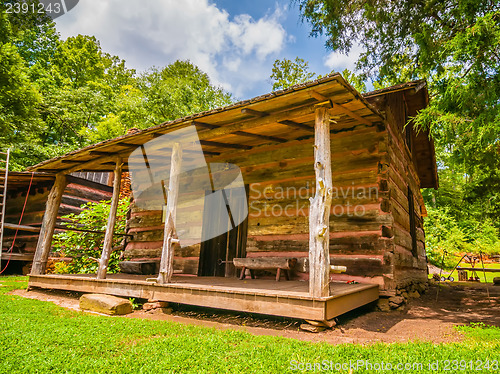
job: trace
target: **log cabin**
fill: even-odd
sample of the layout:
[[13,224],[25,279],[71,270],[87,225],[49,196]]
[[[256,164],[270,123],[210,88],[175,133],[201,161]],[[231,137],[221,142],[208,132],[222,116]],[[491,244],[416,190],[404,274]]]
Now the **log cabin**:
[[[55,174],[55,182],[48,199],[29,283],[31,287],[54,288],[85,292],[99,292],[130,297],[151,298],[172,302],[314,320],[326,320],[410,286],[427,281],[427,269],[423,223],[425,208],[420,188],[438,188],[437,169],[433,143],[427,131],[413,129],[412,117],[429,104],[426,81],[416,81],[364,94],[358,92],[338,73],[326,77],[220,108],[192,115],[99,143],[35,165],[28,170]],[[111,210],[98,275],[46,275],[45,270],[57,210],[69,174],[76,171],[108,171],[114,173],[112,207],[116,207],[123,172],[130,173],[133,194],[127,230],[131,237],[123,251],[129,263],[157,262],[155,276],[106,273],[115,216]],[[255,266],[256,277],[244,278],[245,266]],[[278,281],[280,269],[290,273],[291,281]],[[276,280],[270,272],[273,267],[278,273]]]

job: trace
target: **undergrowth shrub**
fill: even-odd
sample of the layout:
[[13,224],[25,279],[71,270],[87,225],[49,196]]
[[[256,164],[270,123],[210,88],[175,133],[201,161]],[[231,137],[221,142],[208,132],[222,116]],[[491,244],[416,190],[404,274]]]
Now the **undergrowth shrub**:
[[[96,273],[98,266],[98,260],[101,256],[104,238],[104,233],[92,233],[72,231],[65,231],[54,235],[53,248],[61,257],[69,257],[73,259],[69,263],[59,262],[55,264],[55,273]],[[91,202],[85,204],[80,207],[83,209],[79,214],[70,214],[63,216],[63,225],[69,228],[73,228],[97,231],[105,231],[110,209],[110,202],[102,201],[97,203]],[[126,198],[119,201],[114,232],[121,233],[125,232],[126,218],[129,207],[129,199]],[[113,251],[110,257],[108,269],[108,273],[114,273],[119,271],[118,263],[121,251]],[[118,247],[124,237],[115,235],[113,238],[112,248]]]

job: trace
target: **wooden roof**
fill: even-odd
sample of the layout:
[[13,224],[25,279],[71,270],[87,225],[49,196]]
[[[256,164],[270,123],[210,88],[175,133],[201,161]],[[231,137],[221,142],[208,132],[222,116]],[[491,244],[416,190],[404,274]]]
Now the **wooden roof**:
[[[19,188],[25,188],[32,180],[32,183],[48,182],[52,183],[56,177],[52,174],[39,172],[29,172],[9,171],[8,175],[7,186],[8,191]],[[0,171],[4,174],[4,168]]]
[[384,117],[337,73],[323,78],[302,84],[220,108],[195,114],[146,129],[101,142],[40,163],[27,169],[52,173],[62,172],[69,173],[76,171],[114,170],[114,158],[119,157],[126,158],[137,148],[154,138],[175,130],[192,125],[196,126],[204,153],[208,155],[219,155],[237,150],[247,150],[265,145],[282,143],[313,134],[315,104],[331,100],[332,106],[329,113],[337,119],[336,128],[349,127],[359,123],[383,122]]
[[[417,171],[420,181],[420,188],[438,188],[439,183],[438,178],[434,143],[427,130],[414,129],[415,133],[414,154]],[[426,80],[417,80],[410,82],[404,83],[390,87],[370,92],[363,95],[368,101],[376,106],[376,102],[386,95],[399,92],[403,95],[407,108],[407,114],[409,118],[416,116],[418,112],[427,106],[429,101],[427,86]]]
[[112,171],[117,157],[124,158],[124,170],[127,170],[126,158],[137,148],[155,138],[181,128],[195,124],[203,151],[206,156],[220,158],[227,155],[252,149],[256,150],[274,145],[312,136],[314,132],[314,113],[317,105],[327,103],[330,107],[330,115],[337,121],[332,126],[332,132],[362,124],[369,125],[384,121],[385,117],[359,93],[339,74],[335,73],[326,77],[223,107],[195,114],[98,143],[40,163],[27,169],[50,173],[84,171]]

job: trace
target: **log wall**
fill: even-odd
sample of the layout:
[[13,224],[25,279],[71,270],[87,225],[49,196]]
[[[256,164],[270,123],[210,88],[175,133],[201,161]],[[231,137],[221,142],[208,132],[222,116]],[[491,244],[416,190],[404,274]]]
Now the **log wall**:
[[[331,142],[332,158],[333,193],[330,223],[330,253],[336,265],[348,265],[347,274],[334,276],[340,279],[356,279],[384,285],[386,276],[391,277],[392,268],[385,253],[390,246],[391,239],[384,236],[387,227],[392,227],[392,217],[384,203],[388,198],[388,187],[380,175],[385,171],[380,162],[387,152],[387,134],[383,125],[375,124],[371,126],[359,125],[349,129],[338,129],[332,124]],[[308,257],[309,235],[309,198],[314,196],[313,135],[304,139],[270,147],[261,152],[239,152],[225,157],[224,161],[236,164],[241,168],[245,182],[249,184],[249,212],[247,250],[247,257],[272,256],[292,256],[304,259]],[[129,233],[134,234],[133,239],[127,244],[125,257],[133,259],[146,258],[159,259],[163,235],[163,226],[160,209],[164,198],[156,189],[151,194],[143,193],[138,201],[133,203],[129,223]],[[188,274],[196,274],[200,248],[199,243],[182,248],[177,245],[174,252],[174,268]],[[191,221],[191,230],[201,232],[202,218],[192,212],[184,218]],[[298,272],[297,276],[307,278],[307,274]],[[181,213],[178,218],[183,223]]]
[[[379,284],[382,290],[393,290],[410,282],[423,280],[426,276],[426,263],[422,220],[423,202],[420,192],[418,178],[412,155],[404,143],[405,104],[401,94],[394,93],[375,104],[387,114],[387,122],[339,127],[331,125],[331,151],[333,195],[330,219],[330,256],[333,264],[347,266],[347,273],[331,275],[332,279],[342,281],[352,280]],[[309,246],[309,198],[314,196],[313,134],[300,139],[257,149],[224,154],[206,161],[233,163],[241,168],[245,183],[249,185],[249,212],[247,245],[246,249],[247,257],[278,256],[299,258],[297,277],[308,279],[306,262]],[[157,189],[149,194],[145,191],[132,206],[128,232],[135,235],[127,245],[125,257],[133,259],[152,258],[159,260],[163,236],[163,225],[160,210],[165,197]],[[195,243],[182,247],[177,245],[174,250],[174,270],[193,275],[197,274],[200,245]],[[178,221],[182,224],[187,224],[195,237],[201,233],[202,213],[193,207],[194,203],[183,203],[181,193],[179,205]],[[412,192],[416,231],[416,249],[412,244],[408,198],[408,185]]]
[[[404,113],[408,112],[404,98],[403,92],[387,94],[384,105],[388,123],[388,152],[384,163],[387,167],[385,179],[390,191],[390,201],[389,208],[394,220],[391,230],[393,237],[393,247],[391,255],[393,267],[393,279],[388,288],[404,288],[412,282],[424,282],[427,278],[427,263],[425,249],[425,241],[422,216],[425,208],[420,190],[420,182],[417,171],[413,144],[415,140],[415,131],[411,128],[410,139],[407,140],[405,124],[408,120]],[[411,214],[415,219],[409,219]],[[406,145],[409,140],[410,146]],[[410,213],[410,208],[414,209]],[[409,199],[413,200],[412,204]]]
[[[332,124],[331,143],[331,152],[333,188],[333,195],[330,219],[330,255],[333,263],[337,265],[347,265],[347,274],[331,275],[336,280],[355,279],[383,285],[387,273],[390,277],[391,269],[385,255],[391,239],[383,238],[383,227],[392,223],[392,216],[383,209],[382,201],[388,198],[387,185],[381,185],[381,174],[380,161],[386,153],[387,135],[379,123],[369,126],[359,126],[349,131],[336,131],[335,124]],[[309,198],[314,196],[314,171],[312,163],[312,143],[308,143],[306,156],[294,171],[286,170],[286,164],[276,177],[271,176],[264,181],[250,185],[249,231],[248,235],[247,256],[291,256],[299,258],[299,263],[308,257],[309,245]],[[307,277],[299,272],[298,276]]]

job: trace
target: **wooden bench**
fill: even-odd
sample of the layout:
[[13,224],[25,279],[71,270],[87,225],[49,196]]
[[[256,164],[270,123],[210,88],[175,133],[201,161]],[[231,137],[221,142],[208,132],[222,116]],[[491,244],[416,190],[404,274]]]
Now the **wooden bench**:
[[145,260],[141,261],[122,261],[118,263],[121,273],[136,274],[146,275],[150,275],[154,274],[158,272],[159,265],[159,261],[155,260]]
[[481,273],[484,271],[485,272],[489,272],[493,273],[500,272],[500,269],[489,268],[475,267],[457,267],[457,270],[469,271],[473,271]]
[[297,262],[297,258],[271,257],[260,257],[258,258],[234,258],[233,263],[236,268],[241,268],[241,271],[239,279],[241,280],[245,278],[245,273],[246,269],[249,269],[251,278],[255,279],[254,275],[253,270],[277,270],[276,281],[279,281],[281,276],[282,270],[286,280],[290,279],[289,271],[292,270]]

